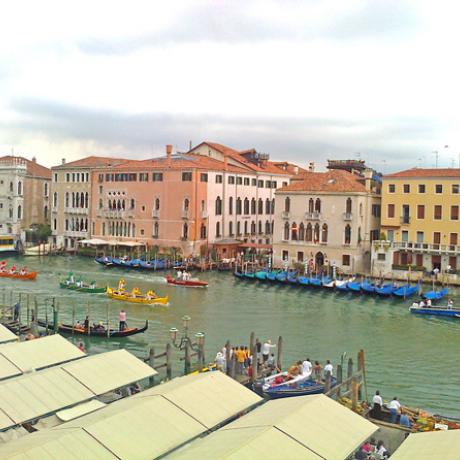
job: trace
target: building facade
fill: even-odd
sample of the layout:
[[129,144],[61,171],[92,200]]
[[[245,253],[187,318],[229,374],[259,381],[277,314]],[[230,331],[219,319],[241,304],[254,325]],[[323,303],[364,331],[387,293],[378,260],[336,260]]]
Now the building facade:
[[51,170],[37,163],[35,157],[31,160],[22,157],[12,156],[5,156],[0,158],[0,236],[11,237],[15,242],[20,241],[22,243],[26,240],[24,231],[34,226],[42,224],[48,224],[50,219],[49,200],[51,177]]
[[376,271],[389,274],[394,269],[406,269],[410,266],[415,269],[430,271],[436,268],[440,270],[456,270],[459,265],[460,247],[459,235],[460,231],[459,219],[460,199],[460,169],[427,169],[416,168],[384,176],[382,187],[382,231],[384,238],[381,242],[375,243],[373,253],[373,264]]
[[291,265],[302,263],[312,271],[335,267],[338,272],[349,273],[366,272],[370,269],[371,253],[371,242],[379,238],[380,214],[380,205],[379,184],[373,181],[372,170],[367,170],[361,175],[338,170],[332,170],[328,172],[307,172],[292,180],[291,184],[276,191],[275,210],[275,228],[273,242],[273,257],[275,266]]

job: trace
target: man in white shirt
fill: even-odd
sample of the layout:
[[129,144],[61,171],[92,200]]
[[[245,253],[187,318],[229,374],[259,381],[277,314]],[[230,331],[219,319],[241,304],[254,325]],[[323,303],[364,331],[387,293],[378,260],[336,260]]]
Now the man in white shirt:
[[401,408],[401,404],[399,402],[397,397],[394,397],[387,406],[390,411],[391,415],[390,420],[391,423],[395,423],[397,422],[397,418]]
[[379,391],[376,391],[372,401],[373,402],[372,417],[379,420],[381,419],[381,411],[383,404],[383,400],[381,396],[380,395]]
[[309,358],[306,359],[306,360],[302,362],[302,373],[303,375],[307,375],[311,374],[312,366],[312,364]]
[[269,356],[271,349],[276,347],[276,345],[272,345],[271,340],[267,340],[262,346],[262,350],[263,362],[266,362]]
[[326,365],[324,367],[324,372],[325,376],[329,373],[330,373],[332,378],[333,373],[333,366],[330,361],[331,360],[327,360]]

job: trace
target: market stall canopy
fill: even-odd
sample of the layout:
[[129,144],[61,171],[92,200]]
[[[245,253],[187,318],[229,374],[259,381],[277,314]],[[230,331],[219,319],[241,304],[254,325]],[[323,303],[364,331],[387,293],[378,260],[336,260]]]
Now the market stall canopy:
[[182,460],[199,458],[203,460],[264,458],[266,460],[277,460],[284,457],[283,452],[296,452],[291,458],[308,459],[346,459],[370,436],[377,431],[378,427],[340,404],[323,395],[309,396],[272,400],[203,439],[195,442],[167,458]]
[[87,244],[93,246],[108,245],[109,243],[108,241],[96,238],[92,238],[94,239],[87,239],[79,240],[78,243],[81,244]]
[[18,339],[17,335],[16,335],[0,323],[0,344],[17,341]]
[[410,460],[414,459],[421,460],[431,460],[435,459],[450,460],[456,460],[459,458],[460,446],[460,430],[451,430],[443,431],[437,431],[421,433],[412,433],[408,437],[394,453],[391,457],[392,460]]

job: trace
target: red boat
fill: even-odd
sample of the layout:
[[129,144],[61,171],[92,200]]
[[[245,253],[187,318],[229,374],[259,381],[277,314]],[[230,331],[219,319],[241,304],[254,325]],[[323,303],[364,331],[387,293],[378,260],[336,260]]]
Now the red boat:
[[35,280],[36,276],[37,276],[37,272],[28,272],[23,269],[17,271],[14,265],[9,271],[6,267],[6,261],[2,261],[0,264],[0,277],[17,279],[30,280]]
[[202,281],[196,279],[184,280],[176,279],[172,278],[169,274],[165,278],[168,284],[172,284],[173,285],[187,287],[204,288],[208,286],[208,282]]

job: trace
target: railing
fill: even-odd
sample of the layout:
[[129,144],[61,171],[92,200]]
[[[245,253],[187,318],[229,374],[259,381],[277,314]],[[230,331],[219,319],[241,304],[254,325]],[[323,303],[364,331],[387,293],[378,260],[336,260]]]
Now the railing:
[[86,237],[88,232],[86,231],[64,231],[64,236],[75,237]]
[[343,220],[346,221],[351,221],[353,216],[351,212],[346,212],[344,213],[343,214]]
[[65,213],[82,215],[86,215],[89,213],[89,209],[88,208],[70,207],[65,207],[64,211]]
[[118,219],[126,217],[125,216],[125,211],[123,210],[114,210],[104,209],[101,214],[107,218],[118,218]]
[[289,219],[290,215],[290,212],[288,211],[283,211],[282,214],[282,218],[285,219]]
[[184,209],[183,209],[181,213],[182,218],[184,219],[188,219],[189,217],[189,211]]
[[206,210],[202,210],[201,213],[201,219],[207,219],[208,217],[208,211]]
[[152,212],[152,217],[156,219],[158,219],[160,216],[160,210],[156,209],[155,208]]
[[321,213],[316,211],[314,212],[306,212],[305,215],[305,219],[308,220],[320,220],[321,216]]
[[400,223],[403,224],[410,224],[410,216],[401,216],[400,219]]
[[373,247],[375,251],[392,249],[397,250],[417,252],[432,252],[450,254],[456,254],[460,253],[460,245],[452,245],[438,244],[436,243],[432,244],[417,242],[408,241],[406,242],[399,242],[379,240],[373,242]]

